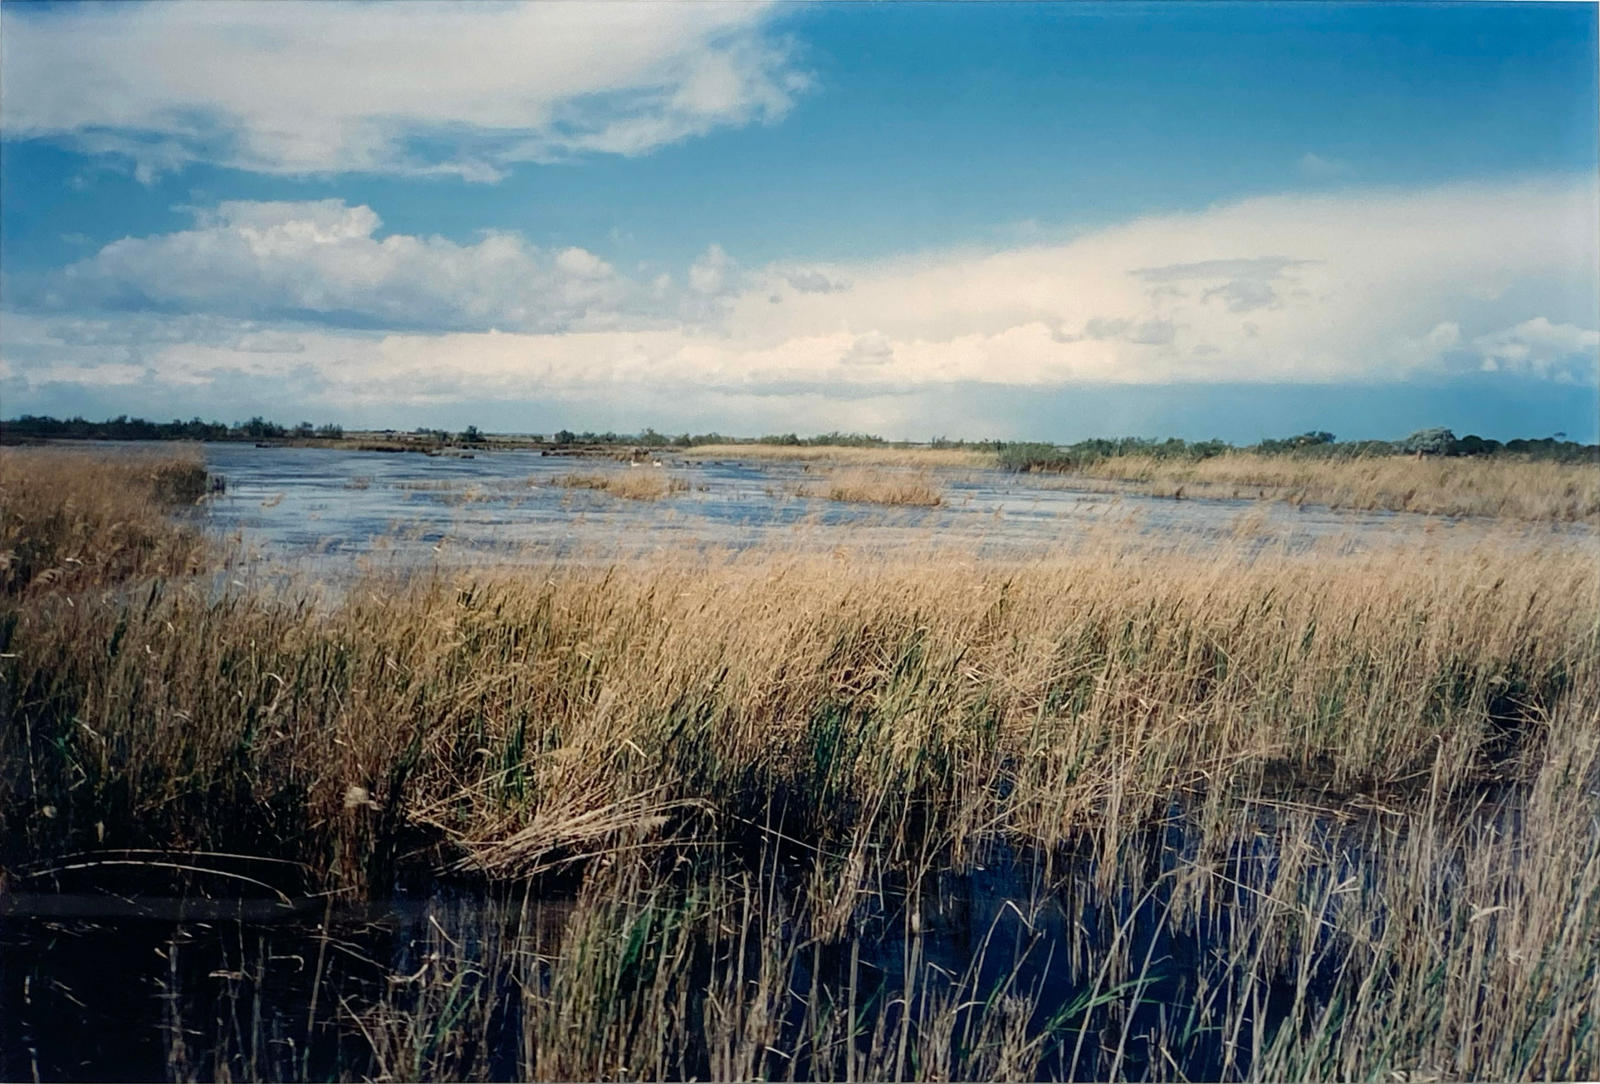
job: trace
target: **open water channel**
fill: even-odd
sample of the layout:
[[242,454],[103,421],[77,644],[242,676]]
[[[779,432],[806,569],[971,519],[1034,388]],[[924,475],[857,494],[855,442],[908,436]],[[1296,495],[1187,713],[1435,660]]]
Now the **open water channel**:
[[[955,546],[977,555],[1035,555],[1069,551],[1097,531],[1113,530],[1155,550],[1197,547],[1247,536],[1294,548],[1322,539],[1391,540],[1399,533],[1437,529],[1440,521],[1407,514],[1348,512],[1282,502],[1236,499],[1177,499],[1071,485],[1054,478],[993,470],[955,470],[932,475],[944,494],[941,505],[929,508],[846,503],[804,494],[822,479],[822,469],[802,464],[660,458],[660,466],[516,451],[478,453],[473,459],[223,444],[206,446],[207,467],[226,481],[226,491],[209,501],[204,520],[218,535],[240,537],[248,554],[273,566],[335,578],[367,563],[504,563],[592,553],[634,555],[687,547],[742,548],[762,544],[806,548]],[[558,483],[567,475],[659,470],[685,488],[657,500],[634,500]]]

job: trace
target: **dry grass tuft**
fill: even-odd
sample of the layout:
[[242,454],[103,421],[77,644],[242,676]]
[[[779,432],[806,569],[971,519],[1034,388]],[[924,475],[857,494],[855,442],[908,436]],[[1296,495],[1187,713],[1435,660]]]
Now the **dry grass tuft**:
[[843,502],[932,507],[942,503],[941,489],[925,471],[915,474],[859,469],[833,471],[822,483],[805,488],[802,492],[807,496],[820,497]]
[[554,484],[568,488],[583,488],[605,492],[615,496],[638,500],[656,500],[688,489],[687,481],[669,476],[659,469],[637,468],[628,470],[600,473],[573,473],[557,479]]

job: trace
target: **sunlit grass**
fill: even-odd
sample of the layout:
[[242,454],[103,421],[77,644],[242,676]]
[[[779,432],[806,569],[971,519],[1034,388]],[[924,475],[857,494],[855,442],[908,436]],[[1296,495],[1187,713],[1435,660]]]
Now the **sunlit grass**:
[[[1600,519],[1600,465],[1532,460],[1510,455],[1487,457],[1440,457],[1378,456],[1349,458],[1259,454],[1239,451],[1204,459],[1134,455],[1107,457],[1059,474],[1066,484],[1078,479],[1118,482],[1155,495],[1199,498],[1266,499],[1357,510],[1561,521]],[[1001,461],[993,452],[964,449],[804,446],[743,444],[701,446],[680,452],[684,457],[834,465],[861,469],[915,467],[925,470],[996,469]]]
[[26,448],[0,448],[0,593],[16,595],[108,584],[134,574],[179,574],[199,568],[206,559],[206,548],[198,530],[173,524],[171,510],[198,502],[207,493],[207,473],[198,450],[173,452],[168,449],[109,455],[92,452]]
[[[1130,558],[1115,542],[1032,563],[905,561],[751,551],[729,559],[659,556],[650,567],[552,566],[540,574],[476,572],[467,579],[357,585],[328,613],[253,593],[215,599],[197,585],[138,596],[44,597],[14,613],[6,673],[35,745],[32,783],[61,814],[13,836],[12,844],[42,851],[82,842],[98,821],[125,846],[178,839],[227,850],[261,803],[274,809],[282,853],[351,878],[377,844],[342,806],[350,786],[364,787],[389,810],[387,823],[432,825],[466,856],[490,853],[532,827],[624,809],[652,818],[676,802],[709,802],[725,811],[759,806],[769,785],[806,798],[792,810],[819,837],[882,830],[881,818],[910,792],[929,795],[955,846],[980,828],[1048,846],[1091,824],[1136,822],[1188,787],[1245,785],[1270,766],[1314,790],[1377,792],[1423,777],[1451,791],[1484,772],[1517,774],[1532,743],[1496,744],[1505,727],[1536,740],[1563,702],[1593,691],[1600,570],[1584,548],[1441,540],[1359,554],[1257,555],[1252,549]],[[217,772],[236,779],[245,807],[188,806],[185,794],[216,796]],[[832,750],[818,772],[819,742]]]

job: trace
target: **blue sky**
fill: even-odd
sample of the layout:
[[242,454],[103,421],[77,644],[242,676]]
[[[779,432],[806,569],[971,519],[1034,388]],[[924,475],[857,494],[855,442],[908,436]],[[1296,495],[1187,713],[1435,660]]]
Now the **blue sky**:
[[1150,434],[1249,440],[1315,426],[1356,438],[1439,424],[1500,436],[1559,432],[1595,440],[1600,322],[1597,283],[1596,7],[1583,4],[1068,4],[365,6],[255,5],[7,6],[0,12],[4,109],[0,113],[0,412],[270,415],[361,424],[763,431],[863,428],[898,437]]

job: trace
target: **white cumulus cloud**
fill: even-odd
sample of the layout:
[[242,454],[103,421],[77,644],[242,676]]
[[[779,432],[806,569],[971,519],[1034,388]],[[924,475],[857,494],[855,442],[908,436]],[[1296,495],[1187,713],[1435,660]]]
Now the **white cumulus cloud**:
[[372,172],[496,179],[508,165],[587,151],[635,155],[725,126],[777,119],[806,85],[761,4],[691,3],[302,3],[256,0],[245,4],[149,3],[6,8],[0,90],[6,103],[0,129],[7,138],[56,138],[82,151],[125,157],[146,176],[199,160],[266,173]]
[[511,233],[489,232],[473,243],[459,244],[443,238],[396,234],[378,238],[381,219],[370,207],[323,200],[302,202],[226,202],[200,213],[193,229],[147,238],[125,238],[104,247],[95,256],[71,265],[41,287],[45,307],[155,307],[180,312],[207,312],[247,318],[294,317],[381,327],[559,330],[610,320],[635,288],[597,255],[576,247],[549,253]]
[[1482,357],[1482,367],[1488,371],[1506,370],[1567,379],[1580,379],[1593,376],[1591,361],[1600,347],[1600,331],[1581,328],[1570,323],[1554,324],[1546,317],[1540,316],[1494,333],[1478,337],[1473,344]]

